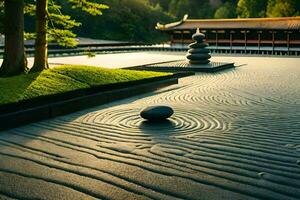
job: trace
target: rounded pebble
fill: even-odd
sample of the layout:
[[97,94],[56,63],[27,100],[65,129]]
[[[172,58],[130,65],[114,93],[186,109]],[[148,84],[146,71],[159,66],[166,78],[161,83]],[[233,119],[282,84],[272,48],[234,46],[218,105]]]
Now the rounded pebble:
[[172,108],[168,106],[149,106],[141,111],[140,116],[145,119],[151,121],[160,121],[165,120],[173,115],[174,112]]

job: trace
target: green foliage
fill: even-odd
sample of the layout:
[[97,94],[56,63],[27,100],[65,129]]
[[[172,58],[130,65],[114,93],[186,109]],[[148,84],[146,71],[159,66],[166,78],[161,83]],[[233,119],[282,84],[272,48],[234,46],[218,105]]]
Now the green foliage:
[[[159,42],[168,38],[154,29],[157,22],[163,23],[167,23],[182,19],[184,14],[189,14],[189,18],[224,18],[247,17],[274,17],[295,16],[300,15],[300,0],[106,0],[105,0],[49,0],[49,30],[48,32],[50,41],[55,41],[64,46],[74,46],[77,42],[75,39],[76,35],[89,38],[113,40],[143,42]],[[26,32],[34,32],[34,0],[25,0],[26,4],[26,13],[32,17],[26,17],[25,24]],[[32,38],[34,34],[25,33]],[[0,2],[0,21],[1,19],[1,1]],[[100,15],[105,11],[103,16],[93,16]],[[0,33],[1,31],[1,22],[0,24]],[[80,10],[85,12],[78,12]]]
[[283,17],[296,16],[300,14],[300,10],[297,10],[297,5],[295,1],[291,0],[270,0],[268,1],[267,12],[267,16],[270,17]]
[[229,2],[226,2],[226,3],[222,5],[222,6],[217,9],[214,15],[214,18],[218,19],[227,18],[234,18],[238,17],[236,15],[235,9],[237,8],[234,5]]
[[78,27],[82,24],[76,21],[72,19],[71,20],[71,16],[62,14],[61,10],[61,6],[57,5],[57,4],[53,2],[49,5],[48,14],[48,20],[49,24],[48,33],[49,42],[56,42],[61,46],[73,47],[77,45],[78,43],[76,39],[76,34],[72,32],[73,27]]
[[33,98],[72,91],[78,89],[88,88],[93,86],[106,85],[114,83],[126,82],[162,76],[169,75],[166,73],[150,72],[116,69],[106,69],[97,67],[79,66],[69,65],[67,66],[63,66],[57,67],[37,73],[33,73],[25,75],[20,75],[7,78],[0,78],[0,104],[5,104]]
[[4,1],[0,1],[0,34],[3,33],[4,33],[3,20],[4,22]]
[[159,5],[162,9],[164,11],[168,11],[169,9],[169,5],[171,1],[172,0],[149,0],[150,4],[153,5]]
[[169,13],[176,16],[177,10],[178,8],[177,3],[178,5],[178,0],[171,0],[171,1],[168,8]]
[[210,2],[209,0],[201,0],[203,1],[195,0],[171,0],[169,6],[169,13],[174,16],[181,19],[185,14],[187,14],[191,17],[189,18],[212,18],[214,12],[213,7]]
[[298,16],[300,13],[300,1],[298,0],[259,0],[261,1],[253,0],[239,0],[237,6],[237,11],[238,17],[283,17]]
[[196,0],[191,0],[190,3],[191,7],[191,11],[190,16],[192,18],[201,18],[199,19],[213,18],[214,12],[213,4],[211,2],[213,1],[209,0],[200,0],[202,1]]
[[29,15],[30,16],[34,16],[35,15],[35,11],[36,7],[35,4],[34,4],[30,1],[26,1],[26,3],[24,9],[24,13]]
[[91,51],[87,51],[86,53],[88,57],[88,58],[92,58],[96,56],[96,53]]
[[254,0],[239,0],[237,6],[237,13],[238,17],[244,18],[255,17],[265,17],[266,15],[266,9],[268,0],[258,0],[260,1]]
[[81,25],[81,23],[77,22],[74,20],[72,20],[70,16],[66,15],[64,15],[56,13],[49,13],[49,19],[51,23],[55,23],[55,25],[63,27],[66,29],[71,29],[75,27],[77,27]]
[[102,15],[102,10],[110,8],[107,5],[101,4],[94,2],[92,2],[88,0],[68,0],[71,5],[72,3],[72,9],[78,8],[83,10],[84,11],[94,16],[101,15]]
[[49,42],[55,42],[59,44],[61,46],[71,47],[75,47],[78,43],[78,42],[76,39],[76,34],[69,30],[58,29],[54,28],[50,28],[49,30],[48,28],[48,34],[50,37],[48,38]]
[[[68,47],[72,47],[76,46],[79,42],[75,39],[77,35],[73,32],[73,28],[81,26],[81,23],[71,18],[71,16],[63,14],[61,4],[60,6],[61,0],[50,0],[48,7],[48,17],[47,15],[48,23],[48,30],[47,28],[48,40],[50,42],[55,42],[62,46]],[[98,15],[102,15],[102,10],[108,9],[108,6],[89,0],[68,0],[67,3],[69,4],[64,4],[64,6],[68,6],[74,9],[80,9],[85,12],[89,14],[94,16]],[[35,11],[36,7],[33,0],[26,0],[25,13],[29,16],[35,18]],[[31,39],[35,37],[35,33],[30,33],[25,34],[26,39],[30,38]],[[32,32],[36,30],[31,29]]]
[[170,4],[169,11],[169,13],[173,15],[174,16],[181,17],[181,18],[186,14],[190,14],[191,12],[191,8],[190,1],[188,0],[172,0]]
[[103,0],[102,2],[110,7],[105,11],[105,15],[95,18],[84,13],[79,13],[68,7],[66,2],[61,4],[63,8],[63,12],[74,17],[78,21],[82,21],[82,27],[77,29],[76,33],[82,37],[96,38],[101,39],[125,41],[144,42],[158,42],[165,39],[166,35],[162,34],[155,30],[156,23],[159,22],[166,23],[174,21],[175,19],[164,12],[160,6],[152,5],[146,0]]

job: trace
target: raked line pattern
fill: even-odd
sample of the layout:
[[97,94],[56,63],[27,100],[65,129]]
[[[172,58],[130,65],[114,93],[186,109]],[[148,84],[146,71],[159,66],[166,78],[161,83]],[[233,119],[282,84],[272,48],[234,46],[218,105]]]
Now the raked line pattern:
[[[207,199],[300,199],[300,67],[261,66],[244,66],[239,68],[215,74],[200,74],[180,80],[179,84],[151,94],[147,94],[96,108],[6,131],[0,134],[0,199]],[[146,122],[139,117],[140,110],[146,106],[160,104],[173,106],[175,113],[168,121],[157,124]]]

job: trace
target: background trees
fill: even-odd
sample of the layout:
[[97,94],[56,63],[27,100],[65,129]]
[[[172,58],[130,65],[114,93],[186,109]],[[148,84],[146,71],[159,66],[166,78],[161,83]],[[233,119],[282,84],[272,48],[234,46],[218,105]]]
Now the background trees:
[[171,0],[168,9],[169,14],[178,18],[182,18],[185,14],[190,14],[188,15],[192,18],[212,18],[213,16],[213,11],[215,3],[214,3],[209,0],[200,0],[202,1],[196,0]]
[[105,10],[105,14],[96,18],[91,17],[85,13],[79,13],[75,10],[71,9],[64,2],[62,5],[62,11],[82,23],[81,27],[76,28],[75,33],[83,37],[97,38],[101,39],[125,41],[146,42],[158,42],[164,40],[165,36],[156,31],[154,28],[157,22],[168,23],[177,19],[173,16],[169,15],[164,9],[158,1],[152,4],[147,0],[103,0],[102,2],[109,6],[109,10]]
[[216,10],[214,14],[214,18],[218,19],[227,18],[235,18],[237,17],[236,10],[236,5],[231,2],[229,2],[229,1],[225,3]]
[[266,9],[268,0],[258,0],[260,1],[254,0],[239,0],[237,4],[237,15],[242,18],[257,17],[265,17],[266,15]]
[[[100,39],[143,42],[158,42],[165,39],[164,35],[158,33],[154,28],[157,22],[166,23],[181,19],[184,14],[189,14],[189,18],[219,18],[252,17],[270,17],[293,16],[299,15],[300,7],[300,0],[98,0],[94,0],[94,2],[100,2],[109,6],[111,8],[105,11],[105,15],[95,18],[84,12],[77,12],[81,9],[79,4],[73,4],[82,1],[76,0],[51,0],[48,5],[49,12],[53,20],[48,25],[48,40],[55,41],[61,45],[76,46],[75,33],[79,36]],[[35,32],[35,20],[34,16],[25,16],[25,28],[26,32]],[[27,5],[34,4],[34,0],[25,0]],[[64,26],[55,22],[66,22]],[[0,21],[1,19],[1,0],[0,1]],[[71,17],[80,23],[72,21]],[[65,12],[66,16],[60,15]]]
[[294,16],[299,15],[300,8],[299,3],[300,5],[300,0],[148,0],[153,4],[158,4],[162,5],[163,10],[178,18],[182,18],[182,13],[187,13],[192,18],[206,18],[241,17],[275,17]]
[[286,0],[269,0],[268,2],[266,14],[269,17],[284,17],[300,15],[300,1]]
[[[300,0],[48,0],[16,0],[0,0],[0,33],[4,32],[4,24],[7,23],[5,27],[7,34],[4,61],[0,70],[0,74],[4,75],[8,75],[22,72],[26,70],[26,59],[24,55],[23,38],[22,32],[24,27],[22,26],[23,16],[21,13],[23,9],[23,1],[25,1],[25,12],[30,15],[25,16],[25,31],[33,33],[25,35],[37,37],[36,48],[35,63],[32,70],[37,71],[47,68],[47,42],[52,41],[57,43],[62,46],[74,46],[77,44],[76,35],[90,38],[112,40],[144,42],[159,42],[165,39],[164,35],[157,32],[154,28],[157,22],[166,23],[181,19],[184,14],[189,14],[189,18],[206,18],[265,17],[278,17],[295,16],[300,15]],[[11,7],[7,6],[9,15],[4,20],[4,3],[14,3],[15,7]],[[94,15],[101,15],[102,10],[108,7],[104,6],[107,5],[111,8],[106,11],[105,15],[94,18]],[[42,8],[36,10],[36,6],[40,7],[43,2]],[[84,11],[79,13],[78,9]],[[10,32],[15,29],[14,33]]]

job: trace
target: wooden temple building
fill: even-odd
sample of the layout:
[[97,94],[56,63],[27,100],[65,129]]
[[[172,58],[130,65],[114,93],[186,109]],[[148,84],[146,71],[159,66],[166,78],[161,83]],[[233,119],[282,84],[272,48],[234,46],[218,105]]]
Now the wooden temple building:
[[206,42],[210,45],[210,49],[218,52],[233,52],[238,53],[242,52],[274,54],[280,53],[281,54],[287,54],[300,55],[300,17],[268,18],[250,18],[228,19],[188,19],[187,14],[181,21],[163,25],[158,23],[155,29],[168,33],[170,36],[170,41],[172,45],[181,45],[183,47],[192,42],[191,38],[193,33],[194,33],[198,27],[206,36]]

